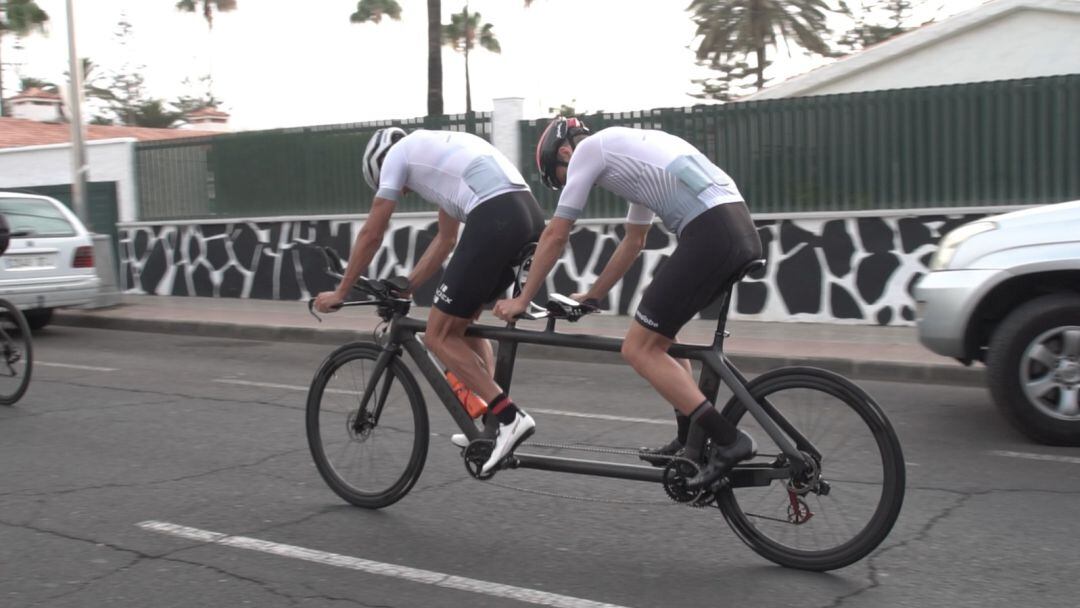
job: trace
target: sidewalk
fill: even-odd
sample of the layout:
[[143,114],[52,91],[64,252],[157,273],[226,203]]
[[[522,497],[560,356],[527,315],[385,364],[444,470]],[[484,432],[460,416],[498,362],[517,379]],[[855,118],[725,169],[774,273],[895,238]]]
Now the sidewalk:
[[[852,378],[982,386],[984,373],[982,366],[965,367],[953,360],[935,355],[920,345],[914,328],[744,321],[731,321],[727,327],[732,335],[725,343],[725,350],[739,368],[754,374],[783,365],[809,365],[829,369]],[[53,323],[57,325],[244,339],[305,342],[335,345],[368,337],[380,321],[370,308],[353,308],[322,316],[321,324],[307,312],[306,303],[244,299],[123,295],[117,307],[87,310],[65,309],[56,311]],[[557,328],[559,332],[622,337],[632,318],[612,315],[592,315],[575,324],[560,322]],[[553,358],[570,361],[621,362],[617,354],[549,347],[521,345],[518,357]],[[711,343],[716,321],[691,321],[680,334],[680,340],[689,343]],[[518,327],[541,330],[544,323],[523,321]],[[483,324],[502,324],[487,311],[481,318]],[[428,308],[414,308],[412,316],[426,319]]]

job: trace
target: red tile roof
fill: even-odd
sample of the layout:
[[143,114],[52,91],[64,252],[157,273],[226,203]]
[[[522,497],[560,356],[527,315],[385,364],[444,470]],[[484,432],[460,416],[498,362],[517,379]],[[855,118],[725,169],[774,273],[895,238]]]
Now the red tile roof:
[[187,117],[200,117],[204,116],[215,117],[229,117],[229,114],[212,107],[206,107],[190,112],[185,115]]
[[36,87],[32,87],[21,92],[13,97],[9,98],[9,100],[27,99],[45,99],[60,100],[61,98],[58,93],[51,91],[47,91]]
[[[46,123],[29,120],[4,117],[0,117],[0,148],[5,148],[66,143],[70,142],[70,125],[66,123]],[[214,136],[219,133],[190,130],[118,126],[87,125],[87,140],[123,138],[134,138],[140,141]]]

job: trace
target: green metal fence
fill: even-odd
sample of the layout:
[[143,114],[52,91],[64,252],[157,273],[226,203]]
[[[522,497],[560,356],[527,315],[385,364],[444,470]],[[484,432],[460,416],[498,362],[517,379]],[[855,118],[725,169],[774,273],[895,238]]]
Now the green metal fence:
[[[584,116],[594,130],[616,125],[666,130],[689,141],[734,177],[754,213],[1036,204],[1080,198],[1080,74],[1065,76],[786,99]],[[230,134],[207,139],[179,140],[139,144],[137,154],[141,220],[366,212],[373,196],[360,175],[360,156],[372,131],[382,126],[466,130],[491,138],[491,119],[488,113]],[[541,185],[530,158],[546,119],[520,122],[524,174],[547,210],[553,210],[556,195]],[[586,217],[623,217],[627,204],[597,187],[585,211]],[[398,207],[403,210],[433,210],[411,194]]]
[[[362,153],[371,135],[376,129],[387,126],[469,131],[490,139],[490,114],[469,114],[355,124],[296,128],[226,134],[205,138],[139,143],[136,154],[140,197],[140,220],[151,220],[214,217],[239,217],[349,213],[363,212],[369,208],[373,194],[364,181],[360,170]],[[434,210],[413,194],[404,197],[398,208],[403,211]]]
[[[1080,75],[796,98],[587,116],[583,117],[594,131],[610,126],[661,129],[687,139],[734,178],[754,213],[971,206],[1056,202],[1080,197]],[[626,203],[596,187],[585,212],[590,217],[624,217]],[[522,159],[531,159],[534,145],[547,120],[522,122]],[[553,208],[557,194],[543,188],[533,166],[525,174],[548,211]]]

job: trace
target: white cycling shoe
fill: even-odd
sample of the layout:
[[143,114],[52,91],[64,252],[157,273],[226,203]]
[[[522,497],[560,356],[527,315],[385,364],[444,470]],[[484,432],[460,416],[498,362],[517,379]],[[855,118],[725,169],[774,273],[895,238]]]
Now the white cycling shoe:
[[450,436],[450,440],[453,445],[460,448],[465,448],[470,444],[469,440],[465,434],[461,433],[456,433]]
[[519,409],[513,421],[508,424],[500,424],[498,428],[493,449],[489,458],[482,468],[481,473],[486,474],[515,449],[519,444],[532,435],[535,429],[535,420],[524,411]]

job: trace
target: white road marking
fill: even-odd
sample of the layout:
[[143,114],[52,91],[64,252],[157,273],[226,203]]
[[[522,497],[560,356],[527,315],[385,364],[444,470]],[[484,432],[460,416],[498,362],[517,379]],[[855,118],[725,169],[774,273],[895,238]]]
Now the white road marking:
[[[290,385],[271,383],[249,381],[234,379],[215,379],[212,381],[220,383],[265,388],[271,388],[307,392],[310,387],[304,386]],[[357,391],[349,391],[337,389],[324,389],[324,392],[335,394],[362,395]]]
[[117,371],[117,368],[102,367],[82,365],[73,364],[55,363],[38,361],[34,361],[34,365],[41,366],[65,368],[92,371],[97,371],[108,372]]
[[565,608],[626,608],[622,606],[475,579],[326,552],[247,537],[235,536],[158,521],[145,521],[136,525],[142,529],[196,541],[255,551],[378,575],[446,588],[541,605]]
[[993,450],[990,454],[1004,457],[1044,461],[1049,461],[1074,464],[1080,464],[1080,457],[1060,456],[1045,454],[1009,451]]
[[[666,419],[628,417],[560,410],[537,408],[530,407],[526,410],[531,413],[611,421],[648,424],[671,425],[675,424],[670,418]],[[222,378],[213,380],[214,382],[237,385],[300,391],[308,391],[310,387],[304,386],[291,385]],[[335,389],[327,389],[327,392],[339,394],[360,394],[354,391],[346,391]]]
[[630,417],[569,411],[538,408],[529,407],[526,411],[534,413],[591,419],[650,424],[673,425],[672,419],[659,419]]

